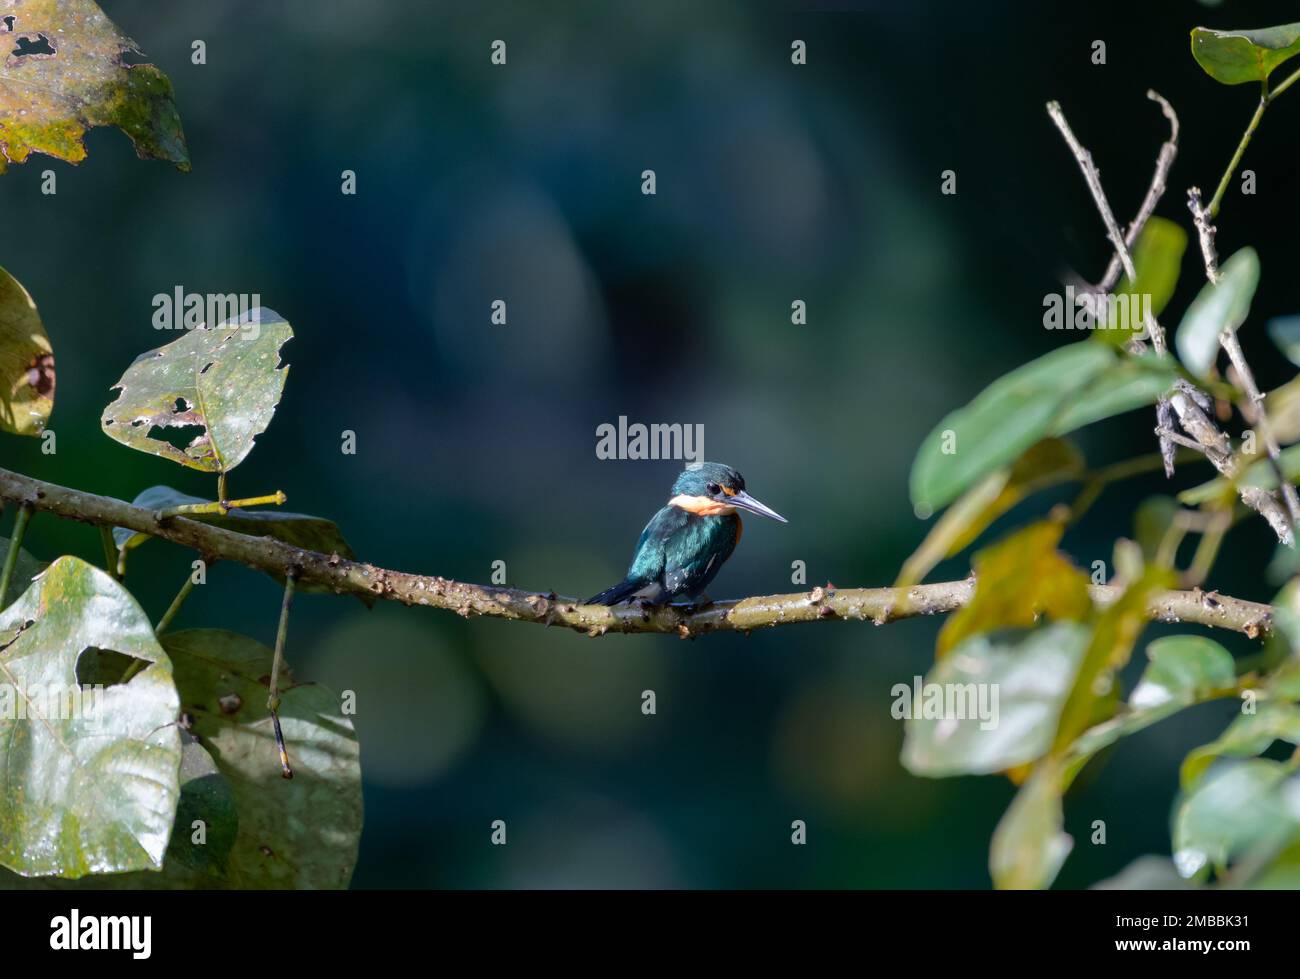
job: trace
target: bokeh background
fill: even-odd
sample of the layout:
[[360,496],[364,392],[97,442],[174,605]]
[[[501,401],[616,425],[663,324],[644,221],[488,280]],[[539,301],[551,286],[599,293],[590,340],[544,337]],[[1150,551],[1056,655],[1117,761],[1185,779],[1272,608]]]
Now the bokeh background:
[[[174,81],[194,172],[137,161],[122,133],[96,130],[79,168],[35,157],[0,180],[6,237],[2,261],[35,295],[58,355],[57,456],[41,456],[38,442],[3,441],[4,466],[126,499],[156,482],[209,496],[211,479],[110,442],[97,423],[112,384],[136,355],[168,338],[151,329],[151,296],[162,291],[257,292],[295,326],[286,395],[271,427],[230,481],[234,496],[284,489],[292,509],[336,518],[362,557],[385,566],[485,582],[502,559],[512,585],[584,597],[619,579],[642,523],[665,500],[675,463],[596,460],[596,427],[617,420],[703,424],[707,457],[735,465],[789,525],[750,520],[742,547],[709,591],[717,598],[791,590],[791,562],[806,561],[810,583],[888,584],[924,533],[905,490],[913,451],[937,419],[1007,370],[1073,336],[1042,329],[1042,301],[1067,267],[1096,278],[1107,254],[1100,225],[1075,166],[1042,108],[1056,97],[1095,156],[1122,219],[1137,207],[1166,128],[1144,91],[1162,91],[1183,116],[1182,148],[1160,213],[1187,224],[1183,189],[1215,184],[1254,106],[1253,92],[1217,86],[1189,57],[1189,28],[1258,26],[1295,20],[1294,4],[1165,2],[537,3],[304,0],[205,3],[105,0],[103,7]],[[1004,778],[918,780],[900,768],[901,723],[890,718],[890,687],[926,670],[938,622],[802,626],[743,637],[603,637],[306,595],[297,603],[288,648],[298,676],[357,691],[367,813],[354,887],[987,887],[987,840],[1014,790]],[[1076,847],[1057,886],[1088,885],[1146,852],[1169,852],[1168,819],[1181,755],[1220,731],[1231,703],[1193,710],[1130,739],[1066,800]],[[1219,224],[1221,253],[1253,243],[1265,270],[1246,341],[1266,387],[1291,376],[1262,337],[1265,318],[1295,312],[1298,97],[1271,110],[1245,161],[1259,173],[1256,198],[1230,193]],[[280,597],[275,583],[244,569],[218,565],[176,625],[231,627],[271,641]],[[1130,531],[1134,503],[1167,487],[1158,479],[1110,490],[1065,544],[1085,567]],[[1268,532],[1258,520],[1235,531],[1212,583],[1226,592],[1267,601]],[[149,611],[161,613],[188,571],[189,553],[158,544],[135,552],[128,584]],[[1097,425],[1081,437],[1090,461],[1107,462],[1152,450],[1149,415]],[[100,554],[91,530],[38,518],[27,540],[37,557]],[[1190,250],[1170,324],[1201,283]],[[1062,498],[1046,494],[998,525],[1024,520]],[[491,820],[508,821],[509,846],[489,846]],[[508,299],[509,325],[488,323],[493,298]],[[40,170],[58,172],[57,196],[40,194]],[[791,820],[808,822],[808,845],[790,845]],[[1092,820],[1108,822],[1107,845],[1088,844]],[[507,67],[489,64],[489,45],[507,41]],[[789,63],[794,38],[808,42],[808,65]],[[808,302],[807,326],[790,324],[792,300]],[[358,195],[340,194],[342,170],[357,171]],[[639,193],[644,168],[657,171],[657,196]],[[939,194],[944,169],[957,171],[958,194]],[[207,65],[190,64],[192,40],[207,42]],[[657,691],[658,715],[641,715],[644,689]],[[340,453],[342,431],[357,433],[357,455]],[[1091,63],[1092,41],[1106,41],[1106,65]],[[934,577],[964,575],[965,556]]]

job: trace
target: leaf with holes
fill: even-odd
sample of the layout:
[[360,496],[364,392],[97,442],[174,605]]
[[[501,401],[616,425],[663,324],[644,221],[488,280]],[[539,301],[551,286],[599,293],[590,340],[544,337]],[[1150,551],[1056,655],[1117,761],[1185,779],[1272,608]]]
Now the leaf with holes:
[[[162,865],[178,803],[181,748],[176,720],[180,706],[169,660],[155,638],[151,624],[130,594],[105,573],[72,556],[58,559],[19,599],[0,615],[0,768],[5,774],[5,789],[0,795],[0,864],[22,875],[71,877],[157,868]],[[127,682],[81,688],[77,662],[88,649],[112,650],[149,664]]]
[[33,151],[75,164],[86,158],[84,136],[88,128],[114,125],[129,136],[139,158],[167,160],[185,172],[191,168],[169,78],[152,64],[125,64],[124,56],[140,53],[134,41],[124,35],[92,0],[9,0],[0,7],[0,136],[0,174],[9,162],[22,164]]
[[52,349],[33,300],[21,284],[0,267],[0,430],[21,435],[39,435],[43,430],[53,408],[55,373]]
[[[249,536],[269,537],[302,549],[336,555],[349,561],[357,557],[344,538],[336,523],[328,519],[274,509],[257,511],[234,508],[224,514],[191,514],[188,518]],[[133,501],[134,505],[155,511],[173,507],[211,502],[178,491],[164,484],[143,490]],[[113,529],[113,536],[123,560],[125,554],[151,539],[150,535],[119,527]],[[298,591],[324,593],[332,591],[328,586],[299,582]],[[283,575],[275,575],[276,579],[283,583]]]
[[221,630],[189,630],[166,634],[162,641],[175,667],[183,708],[194,719],[190,731],[208,749],[233,790],[239,815],[238,833],[228,859],[226,879],[208,885],[247,888],[346,888],[355,865],[362,820],[359,748],[350,719],[343,714],[339,696],[320,685],[296,682],[282,673],[280,718],[294,772],[292,781],[282,778],[266,704],[273,651],[251,638]]
[[1191,36],[1192,53],[1198,64],[1215,80],[1228,85],[1265,81],[1274,69],[1300,52],[1300,22],[1273,27],[1250,30],[1228,30],[1222,31],[1199,27],[1193,30]]
[[[252,449],[255,438],[268,427],[282,393],[288,367],[280,367],[279,350],[293,335],[290,325],[271,310],[259,307],[235,322],[191,330],[176,341],[138,357],[118,383],[119,397],[105,409],[101,421],[105,433],[126,445],[207,472],[227,473],[241,462]],[[164,438],[172,429],[189,430],[195,436],[181,447]]]

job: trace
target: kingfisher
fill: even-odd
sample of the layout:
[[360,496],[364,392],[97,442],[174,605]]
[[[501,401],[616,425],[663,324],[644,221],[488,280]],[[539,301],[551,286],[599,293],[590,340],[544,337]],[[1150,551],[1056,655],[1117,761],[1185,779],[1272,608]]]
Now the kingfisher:
[[742,534],[743,525],[737,511],[744,510],[786,523],[785,518],[747,493],[743,476],[728,465],[706,462],[683,470],[674,483],[668,503],[651,518],[639,537],[625,580],[587,600],[587,604],[608,605],[636,599],[651,605],[664,604],[678,598],[693,600],[701,595],[733,551]]

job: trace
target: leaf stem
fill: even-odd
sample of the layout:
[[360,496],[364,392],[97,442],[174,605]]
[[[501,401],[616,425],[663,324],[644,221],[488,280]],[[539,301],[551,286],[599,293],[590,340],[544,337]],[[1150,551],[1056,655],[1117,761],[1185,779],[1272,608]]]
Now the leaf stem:
[[283,505],[288,499],[282,491],[277,491],[273,494],[233,501],[223,500],[198,504],[186,504],[162,509],[156,512],[156,519],[165,520],[173,517],[204,514],[218,514],[225,515],[230,509],[266,505]]
[[[155,636],[161,636],[178,613],[195,585],[192,572],[186,579],[184,584],[162,617],[154,628]],[[124,673],[121,682],[127,683],[144,668],[150,665],[147,661],[135,659]]]
[[119,555],[117,547],[112,534],[112,529],[103,524],[98,527],[105,558],[105,571],[116,580],[121,580],[121,569],[118,562]]
[[284,595],[277,632],[267,705],[273,722],[274,734],[282,769],[282,776],[286,779],[292,779],[294,774],[290,764],[278,714],[280,705],[279,688],[279,675],[283,664],[287,633],[288,621],[295,590],[296,572],[291,568],[286,575]]
[[155,635],[161,635],[171,624],[195,586],[194,573],[190,572],[187,576],[183,585],[155,627]]
[[1280,84],[1272,90],[1269,99],[1271,101],[1275,99],[1285,91],[1300,78],[1300,69],[1297,69]]
[[22,503],[19,508],[16,517],[13,531],[3,568],[0,572],[0,609],[7,607],[7,593],[16,565],[27,527],[33,512],[33,506],[29,503]]
[[[1260,101],[1230,161],[1206,210],[1209,219],[1214,219],[1217,215],[1228,184],[1234,175],[1247,147],[1250,142],[1269,103],[1283,88],[1269,95],[1266,80],[1263,84]],[[1291,84],[1295,76],[1284,82],[1284,86]]]

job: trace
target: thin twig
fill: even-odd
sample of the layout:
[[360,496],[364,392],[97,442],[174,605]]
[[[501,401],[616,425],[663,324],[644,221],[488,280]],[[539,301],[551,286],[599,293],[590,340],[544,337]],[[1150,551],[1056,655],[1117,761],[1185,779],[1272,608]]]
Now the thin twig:
[[279,677],[284,664],[284,655],[287,638],[287,628],[294,595],[297,574],[295,569],[289,568],[285,576],[285,586],[274,651],[273,663],[269,683],[269,692],[267,705],[273,724],[274,736],[282,769],[282,778],[291,779],[295,776],[289,760],[278,711],[281,704],[279,693]]
[[[1091,193],[1117,257],[1130,283],[1137,284],[1137,274],[1127,240],[1121,233],[1101,183],[1100,174],[1089,153],[1077,139],[1065,118],[1058,102],[1047,103],[1047,111],[1073,153]],[[1147,333],[1158,355],[1163,358],[1167,353],[1164,332],[1153,311],[1146,318]],[[1157,424],[1166,428],[1172,424],[1171,398],[1162,395],[1157,400]],[[1161,436],[1159,444],[1166,477],[1173,477],[1174,444]],[[1151,91],[1148,96],[1158,100],[1171,124],[1171,144],[1176,140],[1178,131],[1177,117],[1169,103]],[[1164,176],[1159,169],[1167,154],[1162,149],[1153,186],[1163,192]],[[1178,398],[1172,399],[1173,411],[1178,411]],[[1176,144],[1167,159],[1171,166]]]
[[98,529],[105,558],[105,571],[112,577],[120,580],[117,565],[117,547],[112,535],[112,529],[101,525]]
[[156,635],[162,635],[169,627],[195,586],[194,573],[192,572],[187,575],[183,585],[154,629]]
[[1277,480],[1288,513],[1291,530],[1300,525],[1300,498],[1293,483],[1286,477],[1280,459],[1281,449],[1274,434],[1264,406],[1264,395],[1260,392],[1251,369],[1246,359],[1235,329],[1223,330],[1219,339],[1230,360],[1247,401],[1240,407],[1247,422],[1259,429],[1260,435],[1265,445],[1270,466]]
[[1193,186],[1188,191],[1188,204],[1198,235],[1198,239],[1208,280],[1212,283],[1217,283],[1219,279],[1218,262],[1215,241],[1216,230],[1206,209],[1201,205],[1201,188]]
[[[467,618],[479,616],[565,627],[597,636],[609,633],[666,633],[688,638],[715,631],[742,631],[835,619],[882,624],[917,616],[950,612],[969,602],[973,589],[972,579],[915,586],[911,588],[814,589],[810,592],[752,597],[700,606],[595,606],[545,593],[463,583],[441,577],[403,573],[292,546],[272,538],[242,534],[182,517],[160,522],[152,511],[112,498],[92,494],[0,469],[0,500],[31,504],[32,508],[64,518],[100,525],[119,526],[194,549],[211,561],[223,559],[282,577],[295,571],[298,583],[319,585],[338,593],[449,610]],[[1155,595],[1147,610],[1153,618],[1225,628],[1255,636],[1270,629],[1271,607],[1224,596],[1211,604],[1195,593],[1172,591]],[[1113,586],[1095,586],[1092,594],[1100,605],[1115,600],[1121,592]]]
[[9,547],[0,576],[0,610],[7,608],[7,595],[12,577],[14,573],[27,527],[35,507],[21,501],[15,520],[14,528],[9,543]]
[[[1255,132],[1272,97],[1284,90],[1282,86],[1273,96],[1269,95],[1267,79],[1262,84],[1260,101],[1217,187],[1215,194],[1207,208],[1207,216],[1211,221],[1216,217],[1228,185],[1238,166]],[[1289,85],[1291,80],[1284,84]]]
[[[1167,188],[1167,177],[1177,155],[1179,130],[1179,121],[1170,103],[1162,96],[1153,90],[1148,90],[1147,97],[1159,105],[1163,114],[1170,124],[1170,137],[1161,146],[1150,185],[1137,214],[1126,231],[1125,243],[1131,249]],[[1119,280],[1122,269],[1120,254],[1116,252],[1112,256],[1105,273],[1096,291],[1103,295],[1113,290]]]
[[282,491],[276,491],[276,493],[257,497],[231,501],[224,500],[194,504],[183,504],[158,510],[158,519],[168,519],[172,517],[208,514],[217,514],[226,515],[230,509],[267,505],[283,505],[288,499]]

